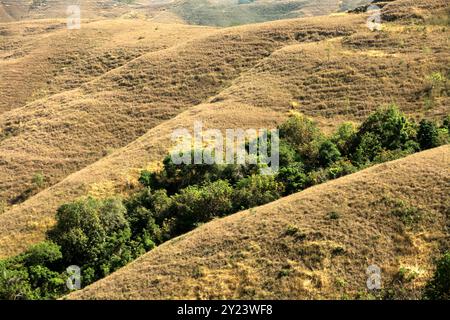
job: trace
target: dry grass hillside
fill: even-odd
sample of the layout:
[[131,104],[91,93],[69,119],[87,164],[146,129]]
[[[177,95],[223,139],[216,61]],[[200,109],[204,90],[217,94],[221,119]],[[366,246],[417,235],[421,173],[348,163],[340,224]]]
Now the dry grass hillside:
[[[165,243],[114,274],[78,292],[68,295],[69,299],[292,299],[369,298],[366,293],[367,267],[374,264],[381,268],[383,287],[395,288],[401,268],[415,274],[415,279],[405,286],[402,297],[415,298],[433,270],[432,262],[442,249],[449,246],[449,207],[450,177],[448,169],[450,165],[450,147],[445,146],[367,169],[355,174],[311,188],[275,202],[208,223],[187,234]],[[412,211],[414,215],[414,223],[409,220]]]
[[325,15],[352,9],[360,5],[372,2],[370,0],[231,0],[74,0],[0,0],[0,22],[6,22],[20,20],[58,18],[66,17],[66,10],[69,5],[80,5],[82,17],[92,19],[122,17],[155,19],[159,21],[163,17],[167,22],[183,21],[189,24],[220,26],[224,27],[251,23],[309,16]]
[[[91,79],[87,71],[84,82],[70,91],[63,91],[0,115],[0,198],[11,204],[0,217],[0,256],[12,255],[43,239],[45,232],[54,222],[54,212],[59,205],[85,194],[106,195],[132,187],[139,169],[157,164],[170,147],[170,134],[177,126],[190,127],[193,120],[203,120],[206,126],[222,128],[273,126],[283,119],[295,100],[298,109],[318,120],[322,127],[334,127],[345,119],[359,120],[380,105],[395,101],[412,116],[420,114],[435,118],[448,110],[448,95],[433,92],[432,101],[428,101],[430,90],[429,74],[439,71],[448,77],[448,30],[441,20],[429,21],[430,17],[445,15],[446,2],[435,0],[432,5],[420,10],[422,21],[412,23],[407,16],[386,24],[383,32],[367,32],[365,15],[350,14],[338,16],[290,20],[217,30],[181,26],[185,33],[173,38],[167,37],[173,26],[157,26],[143,37],[162,38],[155,42],[153,52],[145,53],[134,59]],[[28,199],[24,198],[31,185],[31,176],[41,171],[47,180],[45,188]],[[91,64],[75,58],[72,67],[60,79],[67,77],[83,66],[88,69]],[[128,39],[126,33],[118,35],[117,44],[141,36],[137,29],[136,34]],[[101,27],[106,21],[91,23]],[[133,22],[115,21],[119,25]],[[56,85],[54,91],[64,90]],[[400,0],[397,5],[408,3]]]
[[[0,115],[0,127],[3,133],[0,142],[1,167],[0,176],[0,198],[14,204],[19,202],[30,185],[33,173],[42,171],[47,178],[49,185],[99,159],[112,149],[123,147],[153,127],[189,108],[211,99],[233,84],[235,80],[282,47],[292,43],[317,41],[354,32],[351,25],[340,25],[348,19],[336,17],[325,26],[313,20],[288,21],[281,23],[215,31],[201,30],[203,35],[166,49],[144,54],[121,67],[114,69],[76,89],[33,102]],[[358,17],[352,17],[355,22]]]
[[[0,22],[37,19],[60,18],[66,17],[66,11],[68,6],[73,5],[79,5],[82,11],[83,18],[103,18],[120,16],[136,9],[143,9],[142,6],[135,6],[127,5],[125,1],[115,0],[0,0]],[[149,1],[140,1],[144,3]]]
[[132,20],[126,19],[91,21],[83,21],[83,29],[67,31],[66,26],[66,20],[39,20],[0,24],[0,102],[0,114],[61,92],[77,88],[82,84],[90,81],[110,70],[118,68],[141,55],[165,49],[200,35],[210,29],[182,25],[160,24],[144,20]]
[[345,11],[370,2],[370,0],[280,0],[275,1],[271,0],[182,0],[176,2],[172,5],[167,6],[167,10],[177,15],[189,24],[208,25],[227,27],[237,25],[293,18],[326,15],[333,13]]

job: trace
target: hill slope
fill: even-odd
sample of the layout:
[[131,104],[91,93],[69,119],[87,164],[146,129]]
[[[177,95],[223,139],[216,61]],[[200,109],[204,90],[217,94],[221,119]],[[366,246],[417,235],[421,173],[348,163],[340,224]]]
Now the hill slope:
[[[381,269],[384,289],[394,287],[401,267],[418,273],[402,294],[410,298],[416,297],[432,269],[432,260],[441,250],[449,248],[449,209],[450,176],[448,170],[450,163],[450,149],[448,145],[367,169],[358,173],[316,186],[273,203],[208,223],[185,235],[165,243],[114,274],[80,291],[69,295],[69,299],[241,299],[247,298],[284,299],[297,299],[359,297],[358,293],[366,292],[366,270],[369,265],[378,265]],[[415,223],[406,223],[410,211],[414,209],[419,221]],[[331,212],[338,213],[337,218],[330,219]]]
[[27,105],[37,100],[47,98],[55,94],[77,88],[109,71],[120,67],[141,55],[165,49],[200,35],[212,29],[180,25],[162,24],[141,20],[120,19],[83,22],[83,29],[67,31],[65,20],[54,20],[38,20],[0,24],[0,108],[0,114]]
[[[183,21],[189,24],[220,26],[228,26],[308,16],[326,15],[331,13],[354,8],[359,5],[371,2],[370,0],[244,0],[136,0],[129,1],[119,0],[84,0],[79,3],[83,19],[91,19],[119,17],[142,17],[160,20],[163,15],[168,22]],[[72,0],[0,0],[0,22],[5,22],[17,20],[31,19],[65,18],[68,5],[78,4]]]
[[[0,129],[11,134],[0,139],[0,199],[17,199],[31,184],[31,175],[42,170],[47,180],[47,188],[23,202],[10,207],[0,218],[0,257],[14,254],[43,239],[46,230],[52,225],[55,209],[63,203],[88,193],[110,193],[130,188],[140,168],[155,165],[170,147],[170,132],[179,126],[190,127],[194,120],[203,120],[206,127],[223,128],[273,126],[285,116],[293,101],[300,102],[299,110],[315,118],[324,127],[334,127],[345,119],[359,120],[380,105],[396,101],[411,115],[420,114],[433,118],[448,111],[449,99],[445,94],[434,97],[433,105],[423,108],[429,87],[428,76],[434,72],[448,73],[448,43],[440,25],[424,25],[427,32],[403,19],[385,25],[385,33],[366,32],[365,15],[345,15],[337,17],[308,18],[219,30],[198,28],[191,31],[203,33],[169,48],[145,54],[84,84],[80,88],[52,96],[0,115]],[[435,12],[420,9],[425,18]],[[436,8],[446,7],[444,2],[436,1]],[[119,149],[105,157],[113,147]]]
[[279,1],[263,0],[185,0],[176,2],[174,6],[169,6],[168,10],[178,15],[189,24],[206,25],[227,27],[229,26],[293,18],[326,15],[348,9],[356,8],[359,5],[368,3],[372,1],[356,0],[339,1],[333,0],[283,0]]
[[116,17],[131,11],[134,7],[127,5],[124,1],[116,0],[83,0],[79,1],[67,0],[0,0],[0,22],[37,19],[64,18],[67,16],[67,8],[71,5],[79,5],[80,7],[83,19],[90,18],[88,19],[97,18]]
[[[42,99],[0,115],[0,167],[0,199],[4,199],[13,204],[20,202],[21,196],[30,186],[30,172],[43,172],[51,186],[69,173],[75,172],[105,155],[106,149],[123,147],[153,127],[175,116],[190,107],[206,102],[231,85],[243,73],[254,67],[276,50],[290,43],[318,41],[323,39],[352,33],[351,20],[345,20],[346,24],[341,27],[339,21],[345,21],[338,17],[324,27],[317,21],[288,21],[281,23],[214,31],[199,30],[203,35],[166,49],[144,54],[121,67],[114,69],[76,89]],[[298,36],[301,29],[303,33]]]

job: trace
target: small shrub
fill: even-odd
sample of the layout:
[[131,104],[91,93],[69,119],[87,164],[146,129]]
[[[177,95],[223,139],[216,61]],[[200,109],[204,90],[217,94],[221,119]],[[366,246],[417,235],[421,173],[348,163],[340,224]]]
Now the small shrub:
[[32,178],[32,182],[33,186],[37,189],[40,189],[44,187],[45,183],[45,178],[43,174],[41,173],[35,173]]
[[357,169],[349,160],[345,159],[340,159],[327,168],[328,176],[330,179],[334,179],[350,174],[354,173],[358,170]]
[[332,247],[331,254],[333,257],[343,255],[346,253],[346,249],[344,247],[340,246],[337,246],[333,248]]
[[430,83],[431,89],[431,96],[434,97],[440,97],[446,91],[447,79],[441,72],[432,72],[427,78],[428,82]]
[[396,201],[396,206],[391,212],[394,216],[398,217],[405,225],[410,227],[415,225],[422,220],[423,216],[423,215],[422,211],[417,208],[410,206],[409,206],[402,201]]
[[302,241],[306,239],[307,235],[307,234],[301,231],[297,226],[293,225],[289,225],[286,230],[285,233],[286,236],[290,236],[294,238],[294,239],[298,241]]
[[409,269],[411,268],[404,267],[400,267],[400,268],[396,277],[399,281],[403,283],[410,282],[415,279],[418,275],[416,271]]
[[448,129],[447,130],[447,132],[450,132],[450,115],[448,115],[444,118],[442,128]]
[[340,214],[339,213],[335,211],[332,211],[327,214],[327,218],[331,220],[338,220],[340,218]]
[[444,145],[449,143],[450,141],[450,137],[449,132],[447,128],[439,128],[438,130],[437,145],[438,146]]
[[425,291],[425,298],[433,300],[450,300],[450,252],[446,252],[436,263],[436,268],[434,274],[432,278],[427,285]]
[[279,272],[277,277],[280,278],[287,277],[291,274],[292,270],[289,268],[285,267],[283,268],[282,268]]

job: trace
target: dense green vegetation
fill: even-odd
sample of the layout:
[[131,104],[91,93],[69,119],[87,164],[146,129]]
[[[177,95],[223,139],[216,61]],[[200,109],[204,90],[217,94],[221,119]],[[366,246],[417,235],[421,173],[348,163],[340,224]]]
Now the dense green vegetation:
[[[358,127],[350,123],[344,123],[330,136],[323,135],[315,122],[300,114],[296,113],[280,126],[280,169],[276,175],[260,175],[258,165],[174,164],[169,155],[163,160],[163,169],[159,172],[142,171],[139,181],[142,185],[139,191],[126,199],[115,198],[103,200],[86,198],[61,206],[56,213],[57,224],[48,233],[48,240],[31,248],[25,253],[0,262],[0,299],[54,299],[66,293],[67,266],[80,265],[83,286],[102,278],[158,245],[217,217],[222,217],[244,209],[261,205],[325,181],[346,175],[371,165],[399,158],[418,151],[438,146],[449,142],[449,117],[440,124],[424,120],[418,124],[410,120],[393,105],[373,113]],[[427,295],[432,298],[448,297],[449,255],[438,266],[436,274],[427,291]],[[197,149],[190,152],[202,152]]]
[[426,299],[439,300],[450,300],[450,251],[447,251],[436,263],[436,269],[434,273],[433,277],[429,282],[426,288],[425,295]]

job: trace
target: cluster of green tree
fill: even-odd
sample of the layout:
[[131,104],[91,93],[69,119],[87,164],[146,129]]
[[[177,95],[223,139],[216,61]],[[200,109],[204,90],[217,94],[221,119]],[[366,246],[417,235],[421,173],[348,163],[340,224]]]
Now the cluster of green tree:
[[260,175],[259,165],[174,164],[170,156],[165,157],[163,169],[159,172],[142,171],[140,178],[142,188],[127,199],[114,199],[100,200],[91,198],[83,199],[61,206],[57,211],[55,227],[48,232],[48,241],[33,247],[23,254],[0,262],[0,299],[49,299],[58,297],[67,292],[65,281],[68,275],[65,268],[72,265],[80,265],[83,287],[105,276],[158,245],[217,217],[222,217],[241,210],[261,205],[327,180],[343,176],[373,164],[394,159],[449,142],[449,116],[440,125],[423,119],[419,124],[407,119],[394,105],[377,111],[368,117],[358,128],[350,123],[343,124],[330,136],[323,135],[314,121],[300,114],[294,114],[280,126],[280,169],[276,175]]

